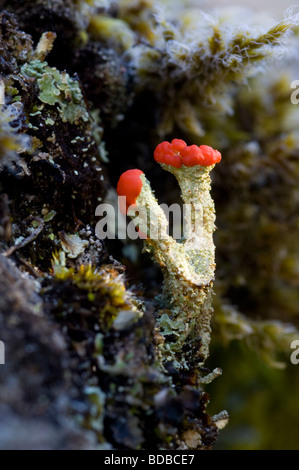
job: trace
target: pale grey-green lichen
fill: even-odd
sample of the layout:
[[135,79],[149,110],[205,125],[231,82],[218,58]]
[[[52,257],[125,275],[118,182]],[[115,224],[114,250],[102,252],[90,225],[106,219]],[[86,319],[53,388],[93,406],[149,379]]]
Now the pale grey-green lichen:
[[[189,370],[188,357],[184,352],[188,344],[193,348],[198,348],[198,364],[204,362],[208,355],[211,329],[210,324],[212,313],[212,291],[215,267],[215,249],[213,241],[213,234],[215,227],[215,213],[213,200],[210,195],[210,172],[214,165],[208,167],[196,166],[188,168],[184,166],[178,169],[162,163],[162,167],[175,175],[181,188],[183,201],[190,211],[189,221],[186,225],[184,240],[177,242],[168,234],[168,222],[165,214],[152,193],[149,183],[143,174],[140,178],[143,183],[141,191],[136,201],[136,207],[129,209],[128,213],[142,232],[146,234],[145,245],[145,250],[149,252],[160,265],[164,275],[163,298],[165,308],[160,311],[160,317],[158,321],[164,340],[160,345],[164,361],[172,361],[177,369],[185,368]],[[138,217],[134,217],[138,210]]]
[[34,60],[23,65],[21,69],[21,73],[27,76],[37,79],[37,84],[39,88],[38,98],[44,104],[52,106],[56,105],[63,122],[77,123],[80,119],[85,122],[89,122],[89,117],[83,98],[79,83],[76,79],[71,78],[69,74],[65,72],[61,72],[54,67],[49,67],[47,62],[42,62],[39,60]]
[[83,240],[76,234],[66,234],[65,232],[61,231],[60,233],[59,231],[59,236],[63,250],[66,252],[68,257],[74,259],[75,259],[81,254],[82,254],[88,245],[89,244],[87,240]]

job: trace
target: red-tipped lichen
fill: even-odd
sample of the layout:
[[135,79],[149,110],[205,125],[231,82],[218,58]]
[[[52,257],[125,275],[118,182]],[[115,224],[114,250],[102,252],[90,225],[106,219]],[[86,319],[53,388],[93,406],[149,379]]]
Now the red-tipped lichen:
[[127,211],[130,206],[135,204],[136,200],[140,193],[142,188],[142,181],[140,177],[143,173],[141,170],[135,169],[131,169],[133,170],[128,170],[121,175],[117,185],[117,192],[118,196],[122,196],[126,197],[126,207],[124,207],[120,199],[120,208],[122,212],[126,214]]
[[203,165],[204,163],[204,156],[200,149],[197,145],[191,145],[182,150],[182,153],[181,151],[183,165],[190,167],[192,167],[198,165]]
[[222,157],[220,152],[216,150],[213,149],[213,148],[206,145],[201,145],[199,148],[203,154],[204,158],[204,163],[201,163],[201,165],[205,166],[209,166],[220,162]]
[[181,168],[182,165],[189,167],[200,165],[203,166],[210,166],[220,162],[221,158],[221,153],[206,145],[199,146],[195,145],[188,146],[183,140],[175,139],[171,143],[166,141],[159,144],[154,151],[154,157],[157,162],[178,168]]
[[187,145],[183,140],[178,139],[174,139],[171,143],[165,141],[159,144],[156,148],[154,152],[154,157],[157,162],[162,163],[178,168],[182,167],[182,163],[181,152]]

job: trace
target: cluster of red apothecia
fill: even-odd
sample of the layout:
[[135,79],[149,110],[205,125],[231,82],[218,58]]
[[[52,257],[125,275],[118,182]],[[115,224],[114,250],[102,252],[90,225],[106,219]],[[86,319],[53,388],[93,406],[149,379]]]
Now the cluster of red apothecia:
[[154,157],[157,162],[179,168],[183,165],[189,167],[200,165],[203,166],[209,166],[221,162],[221,156],[220,152],[206,145],[199,146],[195,145],[188,146],[183,140],[175,139],[171,143],[166,141],[159,144],[156,148],[154,153]]
[[[195,145],[187,146],[186,142],[180,139],[174,139],[171,143],[166,141],[159,144],[154,151],[154,157],[157,162],[178,168],[181,168],[183,165],[187,167],[199,166],[210,166],[220,162],[222,158],[220,152],[206,145],[199,146]],[[135,169],[124,172],[120,178],[117,187],[117,192],[118,196],[126,196],[126,211],[124,207],[122,212],[126,212],[129,207],[134,204],[142,189],[142,181],[140,177],[143,173],[141,170]]]

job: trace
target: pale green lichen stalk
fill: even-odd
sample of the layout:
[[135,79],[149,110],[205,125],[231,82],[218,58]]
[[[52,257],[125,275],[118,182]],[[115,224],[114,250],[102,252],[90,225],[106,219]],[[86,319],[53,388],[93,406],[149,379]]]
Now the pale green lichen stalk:
[[[215,227],[215,216],[214,203],[210,194],[210,171],[213,167],[193,167],[189,168],[182,166],[180,170],[164,164],[165,169],[172,172],[178,181],[182,192],[182,197],[185,207],[190,210],[191,215],[186,217],[185,241],[181,243],[176,243],[182,253],[182,257],[189,266],[180,272],[177,268],[177,261],[176,256],[173,257],[174,263],[167,263],[164,271],[164,295],[171,307],[171,320],[176,320],[183,324],[185,329],[175,344],[170,344],[170,349],[176,349],[176,344],[184,345],[185,341],[193,337],[200,336],[201,342],[199,352],[204,361],[208,355],[211,329],[210,323],[213,310],[211,305],[213,284],[215,269],[215,248],[213,240],[213,234]],[[166,321],[165,316],[162,320]]]
[[[215,214],[214,203],[210,194],[211,185],[210,172],[215,165],[209,164],[210,160],[203,160],[201,164],[197,164],[196,159],[190,163],[194,166],[186,166],[182,163],[179,168],[160,161],[162,168],[173,173],[180,185],[184,207],[184,237],[178,242],[168,234],[168,223],[165,213],[158,203],[144,174],[136,175],[143,183],[139,194],[134,201],[129,200],[135,204],[129,207],[127,212],[145,239],[145,248],[160,265],[164,275],[163,296],[162,300],[163,304],[158,321],[161,334],[164,338],[160,345],[164,363],[172,362],[176,368],[183,368],[190,369],[203,363],[208,356],[211,330],[213,284],[215,269],[215,248],[213,240],[213,233],[215,229]],[[121,177],[118,187],[118,195],[126,195],[125,180],[126,173]],[[129,196],[132,189],[132,180],[127,189]],[[184,152],[182,151],[182,160],[184,163]]]

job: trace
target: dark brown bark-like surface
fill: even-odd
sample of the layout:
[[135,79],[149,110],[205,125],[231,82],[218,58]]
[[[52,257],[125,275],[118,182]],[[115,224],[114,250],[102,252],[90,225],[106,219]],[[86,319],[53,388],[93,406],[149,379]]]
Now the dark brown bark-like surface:
[[[0,338],[6,345],[6,364],[0,367],[1,427],[0,442],[1,448],[42,449],[144,449],[211,448],[218,434],[216,425],[206,413],[208,398],[191,374],[180,375],[169,363],[166,370],[162,365],[158,346],[162,339],[158,333],[155,322],[156,305],[152,295],[146,299],[138,286],[131,290],[124,276],[125,267],[114,259],[121,250],[116,241],[115,252],[95,237],[95,210],[110,185],[102,160],[102,125],[111,137],[120,117],[130,106],[132,97],[128,70],[124,67],[119,49],[94,41],[83,47],[77,44],[74,38],[82,24],[71,2],[40,2],[0,2],[17,16],[4,11],[0,16],[0,45],[3,51],[0,69],[6,92],[6,100],[0,125],[0,234],[1,238],[0,275]],[[35,46],[43,32],[55,32],[58,40],[48,58],[50,65],[37,59]],[[69,74],[59,70],[63,59]],[[101,109],[101,118],[93,111]]]

